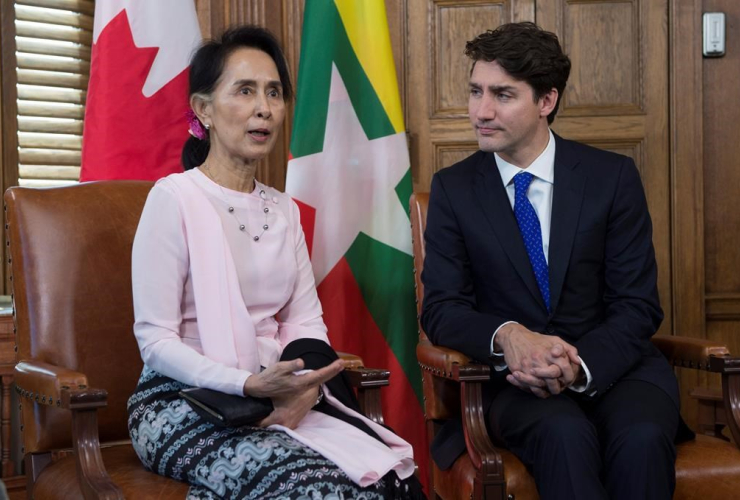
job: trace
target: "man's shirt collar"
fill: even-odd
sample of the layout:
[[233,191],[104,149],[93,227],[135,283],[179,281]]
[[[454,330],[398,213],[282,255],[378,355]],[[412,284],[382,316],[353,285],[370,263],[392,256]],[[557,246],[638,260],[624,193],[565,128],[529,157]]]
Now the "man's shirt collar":
[[494,155],[504,186],[509,185],[515,175],[523,171],[527,171],[537,178],[552,184],[554,183],[555,140],[552,131],[548,129],[549,137],[548,144],[544,150],[525,170],[503,160],[496,152]]

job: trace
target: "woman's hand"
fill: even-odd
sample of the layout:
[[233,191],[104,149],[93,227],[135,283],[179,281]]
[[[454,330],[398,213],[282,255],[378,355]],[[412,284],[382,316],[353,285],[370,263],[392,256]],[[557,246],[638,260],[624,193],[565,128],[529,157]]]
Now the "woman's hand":
[[318,387],[338,374],[344,369],[344,363],[340,358],[324,368],[296,376],[294,372],[301,370],[305,367],[302,359],[279,362],[259,373],[251,375],[245,383],[243,391],[245,395],[257,397],[270,397],[277,410],[278,400],[286,397],[301,398],[309,389],[313,389],[315,403]]
[[319,392],[317,386],[312,386],[295,395],[275,397],[272,398],[274,409],[272,413],[260,422],[259,427],[265,427],[276,424],[284,426],[291,429],[295,429],[308,412],[313,407],[317,400]]

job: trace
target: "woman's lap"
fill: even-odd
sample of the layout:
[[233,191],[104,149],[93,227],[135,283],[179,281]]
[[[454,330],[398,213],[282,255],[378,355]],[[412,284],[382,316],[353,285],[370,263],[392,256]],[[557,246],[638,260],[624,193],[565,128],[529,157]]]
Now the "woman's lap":
[[137,388],[129,401],[129,428],[136,451],[146,468],[159,474],[192,484],[189,498],[305,498],[309,499],[338,498],[393,498],[399,491],[388,497],[390,490],[406,489],[406,481],[398,482],[393,472],[369,488],[361,488],[353,482],[333,463],[283,432],[277,430],[248,427],[237,429],[220,428],[201,419],[176,393],[187,386],[145,368]]

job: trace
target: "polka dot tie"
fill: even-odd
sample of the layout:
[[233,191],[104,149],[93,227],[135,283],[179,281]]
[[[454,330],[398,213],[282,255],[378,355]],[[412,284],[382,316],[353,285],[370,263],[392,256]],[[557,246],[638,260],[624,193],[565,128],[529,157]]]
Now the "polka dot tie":
[[540,223],[534,208],[527,197],[527,192],[533,178],[533,174],[526,172],[521,172],[514,176],[515,195],[514,212],[528,255],[539,288],[547,308],[550,313],[550,299],[548,265],[543,250],[541,228]]

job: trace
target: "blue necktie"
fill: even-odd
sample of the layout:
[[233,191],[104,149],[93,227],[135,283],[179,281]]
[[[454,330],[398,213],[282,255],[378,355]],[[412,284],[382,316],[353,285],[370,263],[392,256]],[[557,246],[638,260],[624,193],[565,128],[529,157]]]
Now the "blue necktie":
[[534,208],[527,197],[527,192],[533,177],[531,173],[521,172],[514,176],[515,195],[514,212],[538,286],[547,308],[550,313],[550,299],[548,265],[543,252],[541,226]]

